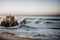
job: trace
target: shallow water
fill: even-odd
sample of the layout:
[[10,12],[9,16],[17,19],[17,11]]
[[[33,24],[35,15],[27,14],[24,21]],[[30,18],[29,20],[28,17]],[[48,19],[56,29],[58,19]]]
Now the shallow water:
[[[30,19],[30,16],[27,20],[26,18],[27,22],[26,24],[22,25],[18,28],[14,29],[15,28],[11,29],[1,29],[1,28],[0,26],[0,31],[3,32],[7,32],[19,35],[20,33],[20,35],[31,36],[42,39],[43,40],[60,40],[60,21],[54,20],[44,20],[47,19],[52,19],[57,17],[42,17],[38,18],[40,17],[35,17],[37,18],[33,17],[35,18],[31,17]],[[35,23],[35,21],[40,21],[37,23]],[[21,20],[18,18],[20,18],[19,15],[17,19]],[[59,17],[56,18],[59,19]],[[39,19],[41,18],[42,18],[43,19]],[[32,18],[32,19],[31,20],[31,18]],[[29,23],[29,21],[30,21],[30,22]]]

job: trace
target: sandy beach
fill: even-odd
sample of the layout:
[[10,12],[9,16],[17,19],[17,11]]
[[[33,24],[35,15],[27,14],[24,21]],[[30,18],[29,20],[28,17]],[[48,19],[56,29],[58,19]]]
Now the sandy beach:
[[0,40],[41,40],[39,39],[32,38],[22,37],[18,37],[14,36],[14,34],[7,33],[3,32],[4,33],[0,33]]

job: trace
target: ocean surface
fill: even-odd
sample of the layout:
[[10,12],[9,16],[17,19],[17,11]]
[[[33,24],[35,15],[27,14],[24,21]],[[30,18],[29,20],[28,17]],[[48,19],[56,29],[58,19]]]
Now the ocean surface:
[[[60,40],[60,16],[16,16],[16,20],[17,20],[20,26],[18,27],[19,26],[15,26],[18,28],[9,28],[11,29],[7,28],[1,28],[1,25],[0,28],[0,32],[6,32],[18,35],[27,36],[38,38],[42,40]],[[20,22],[25,19],[26,21],[26,23],[22,25],[21,26]],[[0,22],[1,24],[1,22],[5,16],[0,16],[1,17]]]

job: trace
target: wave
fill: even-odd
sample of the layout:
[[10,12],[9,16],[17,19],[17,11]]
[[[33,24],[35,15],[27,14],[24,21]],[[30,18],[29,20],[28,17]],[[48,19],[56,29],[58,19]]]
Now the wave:
[[23,28],[34,29],[38,29],[35,27],[33,27],[25,25],[22,25],[18,28]]
[[44,19],[47,20],[51,20],[60,21],[60,19]]
[[16,26],[12,28],[12,27],[7,28],[9,27],[4,27],[0,26],[0,29],[9,29],[13,30],[16,29],[14,30],[19,29],[31,29],[29,30],[33,29],[37,29],[37,28],[25,25],[21,25],[19,26],[20,27]]

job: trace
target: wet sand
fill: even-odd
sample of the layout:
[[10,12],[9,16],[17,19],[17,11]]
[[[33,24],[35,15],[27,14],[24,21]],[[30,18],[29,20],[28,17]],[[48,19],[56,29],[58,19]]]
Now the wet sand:
[[7,33],[3,32],[4,33],[0,33],[0,40],[41,40],[39,39],[32,38],[22,37],[18,37],[14,36],[14,34]]

